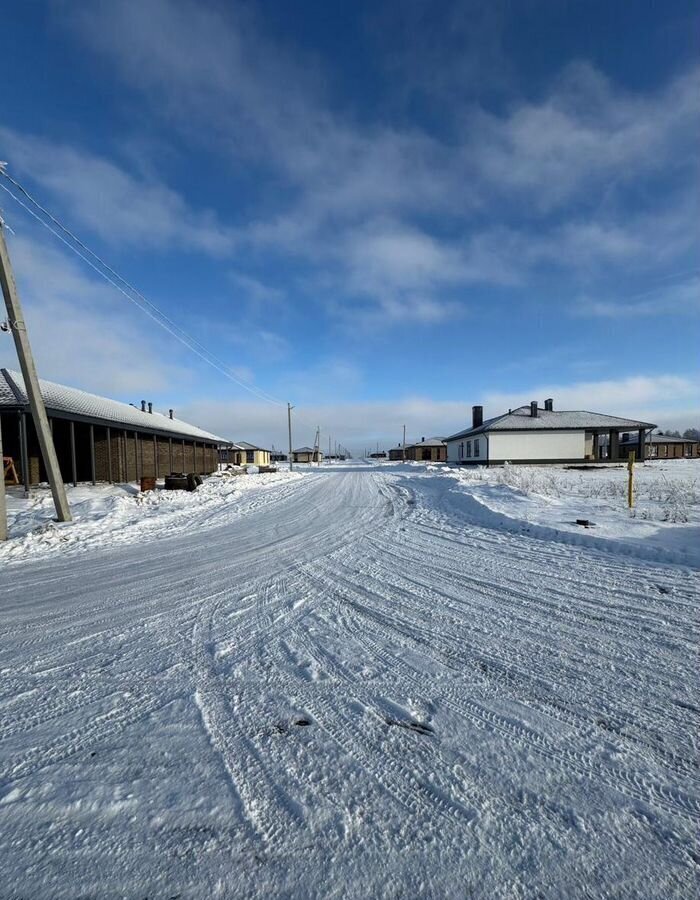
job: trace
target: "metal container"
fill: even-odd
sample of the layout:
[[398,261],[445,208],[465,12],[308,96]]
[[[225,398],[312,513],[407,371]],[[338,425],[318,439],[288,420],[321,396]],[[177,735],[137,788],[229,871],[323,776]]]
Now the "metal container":
[[156,490],[156,478],[149,476],[143,476],[140,480],[140,490],[143,492]]

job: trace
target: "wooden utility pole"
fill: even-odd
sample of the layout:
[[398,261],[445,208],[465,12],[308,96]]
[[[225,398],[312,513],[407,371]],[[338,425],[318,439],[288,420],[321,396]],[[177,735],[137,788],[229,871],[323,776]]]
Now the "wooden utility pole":
[[404,423],[403,428],[403,433],[402,454],[402,459],[406,460],[405,459],[406,434],[406,426]]
[[289,451],[289,470],[291,471],[293,468],[292,437],[291,412],[293,408],[289,402],[288,405],[288,429]]
[[314,450],[312,458],[312,463],[315,455],[317,464],[320,466],[320,458],[321,454],[320,447],[320,426],[317,426],[317,430],[315,438],[314,446]]
[[[14,277],[8,250],[4,235],[5,224],[0,217],[0,283],[5,302],[10,327],[12,332],[32,415],[51,489],[58,521],[71,522],[72,518],[41,391]],[[23,473],[26,482],[28,473]]]

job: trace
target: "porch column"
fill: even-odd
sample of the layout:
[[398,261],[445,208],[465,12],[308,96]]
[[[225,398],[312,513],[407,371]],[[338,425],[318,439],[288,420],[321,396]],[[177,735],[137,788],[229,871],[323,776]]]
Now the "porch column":
[[645,441],[646,433],[644,429],[640,429],[638,432],[638,455],[637,457],[638,461],[643,462],[646,457],[646,445]]
[[139,480],[141,476],[142,468],[140,465],[139,452],[140,448],[139,445],[138,434],[135,430],[134,434],[135,454],[136,481],[140,481]]
[[592,456],[593,460],[597,460],[599,453],[599,437],[597,432],[593,432],[592,437]]
[[110,484],[113,483],[112,457],[111,438],[111,428],[107,426],[106,430],[107,444],[108,468],[108,479]]
[[90,428],[90,444],[91,466],[91,474],[92,484],[95,485],[96,483],[96,475],[95,454],[94,431],[94,427],[91,423]]
[[29,460],[28,451],[26,417],[26,413],[20,413],[19,428],[20,452],[22,472],[22,476],[25,487],[25,492],[29,493],[30,485]]
[[75,488],[77,485],[77,465],[75,439],[75,424],[72,419],[70,422],[70,440],[71,454],[72,476],[72,483]]
[[615,461],[619,460],[619,432],[615,430],[611,430],[609,433],[609,461]]

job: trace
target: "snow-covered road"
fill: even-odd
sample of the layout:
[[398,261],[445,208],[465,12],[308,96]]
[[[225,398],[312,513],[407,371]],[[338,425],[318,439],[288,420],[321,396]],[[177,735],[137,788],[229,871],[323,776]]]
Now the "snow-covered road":
[[0,896],[35,897],[688,897],[695,888],[699,858],[692,845],[700,807],[698,755],[697,645],[698,571],[509,531],[479,521],[450,478],[413,476],[409,471],[351,466],[318,472],[268,490],[265,501],[230,521],[158,541],[7,566],[0,575],[0,857],[3,873]]

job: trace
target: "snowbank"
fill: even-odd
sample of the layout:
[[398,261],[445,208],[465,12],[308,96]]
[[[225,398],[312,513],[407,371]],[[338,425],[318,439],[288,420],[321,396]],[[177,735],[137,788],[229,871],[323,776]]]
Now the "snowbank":
[[73,523],[58,523],[53,520],[55,513],[51,495],[47,485],[32,490],[28,499],[17,489],[8,489],[8,522],[10,539],[0,547],[0,564],[47,557],[58,552],[76,552],[167,537],[192,529],[200,529],[225,524],[286,493],[295,482],[304,477],[300,472],[286,472],[232,475],[222,471],[206,479],[196,492],[158,490],[144,493],[134,484],[67,486],[68,496],[73,517]]
[[[700,566],[700,460],[651,461],[635,466],[635,506],[631,511],[627,507],[627,465],[579,469],[560,466],[507,466],[499,468],[442,469],[442,475],[457,482],[457,489],[481,507],[481,512],[474,507],[474,515],[497,514],[498,520],[491,518],[491,524],[508,529],[520,530],[524,527],[547,529],[540,536],[576,535],[584,541],[597,543],[602,540],[630,555],[647,557],[655,555],[659,560]],[[587,520],[592,524],[587,528],[576,524],[577,519]]]

